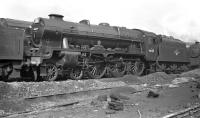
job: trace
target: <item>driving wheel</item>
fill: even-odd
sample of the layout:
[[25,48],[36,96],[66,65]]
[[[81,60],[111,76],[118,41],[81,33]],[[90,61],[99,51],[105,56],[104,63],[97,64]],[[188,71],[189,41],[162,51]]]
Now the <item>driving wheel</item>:
[[94,64],[89,64],[87,71],[88,72],[88,76],[93,79],[97,79],[101,78],[105,75],[106,71],[106,66],[102,63],[92,63]]
[[57,79],[58,75],[58,69],[56,65],[51,63],[47,63],[46,66],[46,71],[47,75],[43,78],[47,81],[53,81]]
[[70,75],[71,79],[76,80],[80,80],[83,76],[83,70],[80,68],[75,68],[71,70]]
[[116,77],[120,77],[124,75],[126,70],[126,65],[122,62],[118,62],[116,63],[113,65],[112,65],[110,70],[112,75],[112,76]]

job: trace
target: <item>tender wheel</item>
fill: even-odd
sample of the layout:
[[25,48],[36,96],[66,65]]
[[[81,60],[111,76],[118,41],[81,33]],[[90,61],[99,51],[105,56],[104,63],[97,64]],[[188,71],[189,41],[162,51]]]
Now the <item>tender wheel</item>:
[[70,72],[70,75],[71,79],[78,80],[80,80],[83,76],[83,70],[82,72],[81,68],[74,68],[76,69],[72,69]]
[[89,65],[87,72],[88,72],[88,76],[93,79],[97,79],[101,78],[105,75],[106,71],[106,68],[104,64],[100,63],[97,63]]
[[46,65],[46,70],[47,74],[44,78],[44,80],[49,81],[53,81],[57,79],[58,75],[58,69],[55,64],[49,63],[47,64]]
[[111,66],[111,71],[110,69],[112,76],[116,77],[120,77],[124,75],[126,71],[126,65],[125,64],[121,62],[117,62],[115,65]]

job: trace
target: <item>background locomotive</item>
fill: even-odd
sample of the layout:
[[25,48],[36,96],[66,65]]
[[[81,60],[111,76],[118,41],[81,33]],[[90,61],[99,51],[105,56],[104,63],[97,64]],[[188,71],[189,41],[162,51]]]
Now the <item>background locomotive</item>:
[[[1,79],[5,80],[5,81],[9,78],[19,78],[24,75],[23,69],[24,65],[30,65],[28,59],[25,55],[24,53],[31,37],[30,33],[27,32],[29,28],[29,26],[33,23],[31,22],[23,21],[19,20],[7,19],[1,18],[0,21],[0,65],[0,75]],[[30,67],[26,69],[27,73],[25,73],[29,76],[33,77],[32,75],[32,67],[28,66]],[[31,73],[28,72],[30,72],[31,70]]]
[[[51,81],[55,80],[58,76],[69,76],[73,79],[80,79],[84,77],[95,78],[100,78],[104,76],[115,77],[121,76],[127,73],[138,75],[151,72],[162,71],[169,73],[176,73],[188,70],[188,67],[192,65],[199,65],[200,55],[200,45],[197,43],[187,48],[184,42],[174,38],[160,35],[138,29],[129,29],[122,27],[111,26],[107,23],[101,23],[98,25],[91,25],[88,20],[83,20],[78,23],[64,21],[62,15],[54,14],[50,14],[49,19],[45,18],[36,18],[29,29],[29,27],[21,28],[5,27],[1,26],[1,38],[0,36],[1,43],[0,47],[3,52],[0,56],[1,66],[1,77],[6,78],[12,75],[16,77],[20,76],[24,77],[29,76],[37,80],[38,76],[46,80]],[[14,32],[16,36],[10,35],[4,32]],[[21,43],[11,43],[15,41]]]

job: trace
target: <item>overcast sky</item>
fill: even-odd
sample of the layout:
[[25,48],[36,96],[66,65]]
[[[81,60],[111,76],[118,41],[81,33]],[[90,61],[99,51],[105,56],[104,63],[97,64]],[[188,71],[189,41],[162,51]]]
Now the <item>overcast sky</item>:
[[123,26],[129,28],[138,28],[149,31],[155,32],[156,34],[160,34],[171,35],[182,40],[187,41],[193,41],[197,40],[200,41],[200,1],[198,0],[2,0],[0,8],[0,17],[3,18],[21,19],[22,20],[33,21],[37,17],[48,17],[48,14],[55,13],[64,15],[64,20],[78,22],[83,19],[87,19],[90,20],[91,24],[98,24],[101,22],[107,22],[113,26]]

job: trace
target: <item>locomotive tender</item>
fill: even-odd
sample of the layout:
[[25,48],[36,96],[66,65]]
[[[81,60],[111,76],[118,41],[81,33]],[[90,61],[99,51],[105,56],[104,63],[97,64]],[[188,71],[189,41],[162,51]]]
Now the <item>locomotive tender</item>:
[[[200,53],[199,43],[187,48],[184,42],[174,38],[160,35],[138,29],[128,29],[124,27],[111,26],[107,23],[101,23],[98,25],[91,25],[88,20],[83,20],[78,23],[64,21],[62,15],[54,14],[50,14],[49,18],[36,18],[30,27],[20,28],[6,27],[0,26],[0,39],[2,43],[0,46],[2,53],[0,53],[1,71],[0,76],[3,78],[14,77],[25,77],[30,76],[36,80],[40,77],[48,81],[52,81],[56,79],[60,76],[64,77],[69,76],[73,79],[80,79],[84,77],[95,78],[102,78],[103,76],[112,77],[117,77],[128,73],[138,75],[151,72],[162,71],[169,73],[175,72],[176,73],[187,70],[192,63],[200,60]],[[12,31],[14,34],[10,35],[8,34]],[[200,65],[198,63],[192,64],[195,65]]]

